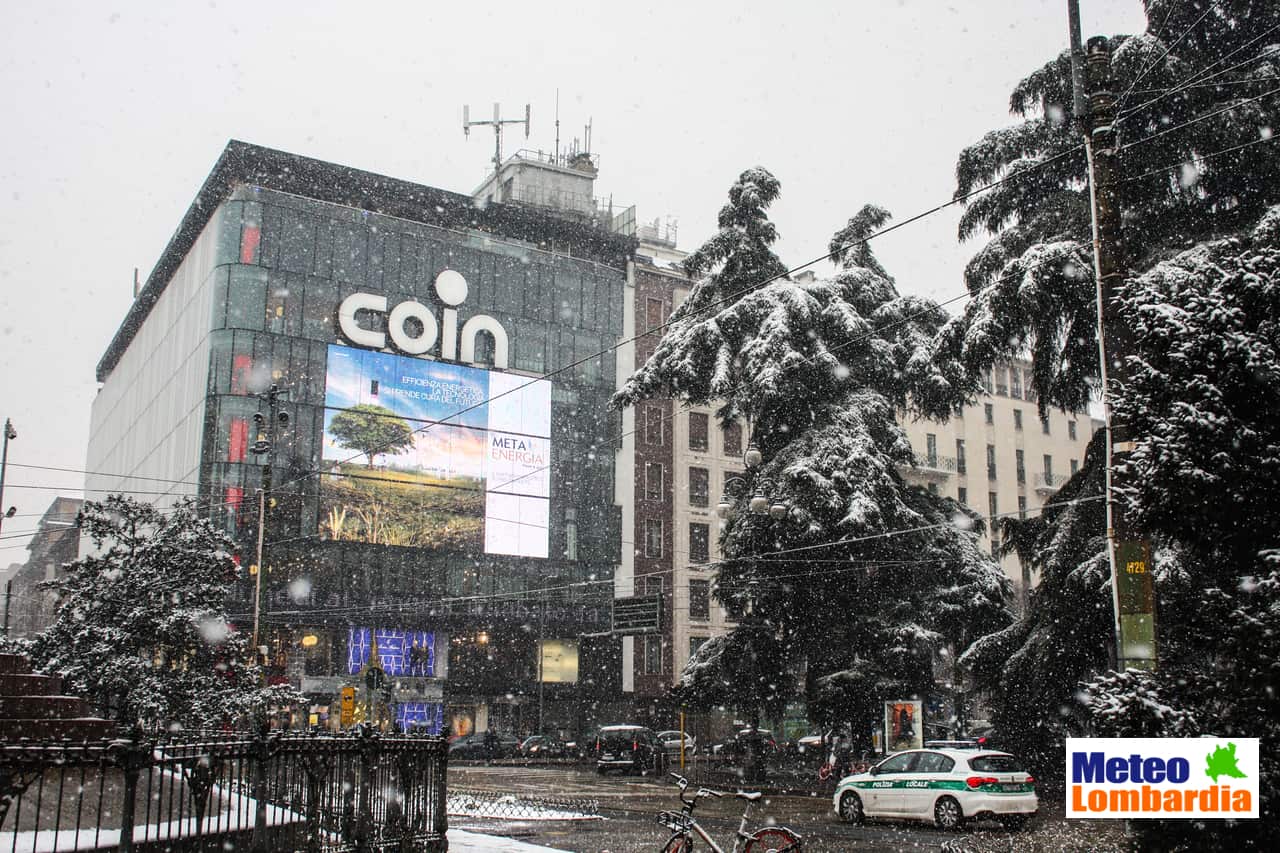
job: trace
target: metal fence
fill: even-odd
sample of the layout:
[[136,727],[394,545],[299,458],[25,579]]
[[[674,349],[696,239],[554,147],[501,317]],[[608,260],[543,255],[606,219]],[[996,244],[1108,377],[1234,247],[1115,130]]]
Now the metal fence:
[[599,799],[589,798],[560,797],[471,788],[454,787],[448,791],[447,808],[450,815],[471,818],[482,818],[504,820],[577,820],[599,818]]
[[447,818],[445,787],[447,747],[442,737],[365,733],[337,734],[239,733],[80,743],[0,742],[0,852],[90,849],[195,851],[240,849],[259,851],[446,851]]

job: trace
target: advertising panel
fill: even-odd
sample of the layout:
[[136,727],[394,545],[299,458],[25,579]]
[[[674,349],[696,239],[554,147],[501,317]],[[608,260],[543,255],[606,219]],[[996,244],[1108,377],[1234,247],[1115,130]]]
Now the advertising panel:
[[332,345],[328,347],[321,483],[320,534],[328,539],[546,558],[548,553],[551,382],[450,363]]
[[435,660],[434,637],[432,632],[379,629],[353,626],[349,628],[347,672],[352,675],[358,674],[369,662],[372,655],[375,638],[379,664],[387,675],[395,677],[435,677]]
[[916,700],[887,701],[884,706],[885,720],[884,730],[886,734],[885,747],[887,751],[892,752],[923,748],[922,703]]
[[579,652],[577,640],[563,640],[547,639],[540,641],[540,675],[542,683],[556,683],[575,684],[578,680]]

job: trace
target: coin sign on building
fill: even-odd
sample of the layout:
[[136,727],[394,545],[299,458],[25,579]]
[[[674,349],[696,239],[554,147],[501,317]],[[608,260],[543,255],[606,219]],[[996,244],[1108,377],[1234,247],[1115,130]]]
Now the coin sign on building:
[[[251,553],[258,528],[256,489],[267,486],[260,614],[274,680],[288,680],[310,695],[317,718],[344,724],[352,718],[351,694],[375,647],[394,726],[438,730],[446,719],[470,719],[479,730],[530,731],[545,716],[545,728],[578,731],[594,722],[590,709],[617,686],[619,645],[610,635],[613,569],[619,563],[621,510],[615,505],[611,418],[606,409],[618,375],[611,349],[621,338],[626,268],[635,240],[586,214],[487,201],[234,141],[224,150],[97,367],[101,390],[94,402],[87,469],[91,493],[131,492],[141,475],[174,485],[157,503],[197,491],[200,506]],[[259,395],[272,384],[289,419],[264,454],[254,454]],[[239,623],[251,621],[255,596],[246,580],[231,608]],[[544,664],[547,649],[560,649],[554,673]],[[569,649],[580,672],[600,675],[569,678]]]

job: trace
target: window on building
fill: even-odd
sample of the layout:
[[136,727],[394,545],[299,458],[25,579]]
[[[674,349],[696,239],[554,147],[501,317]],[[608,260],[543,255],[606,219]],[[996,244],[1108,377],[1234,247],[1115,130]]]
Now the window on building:
[[709,638],[703,637],[690,637],[689,642],[689,654],[690,658],[693,658],[701,647],[707,640]]
[[700,620],[704,621],[710,618],[710,582],[706,580],[699,580],[695,579],[689,581],[689,619],[694,620]]
[[645,519],[645,556],[649,558],[659,558],[663,556],[663,523],[661,519]]
[[1007,378],[1008,372],[1006,368],[1002,367],[997,367],[994,372],[995,374],[995,394],[998,396],[1008,396],[1008,389]]
[[[997,492],[989,492],[989,515],[993,522],[998,515],[998,507]],[[993,541],[994,539],[994,525],[993,527]]]
[[571,507],[565,509],[565,535],[566,539],[565,552],[565,558],[568,560],[578,560],[578,540],[576,518],[576,508]]
[[1033,375],[1030,369],[1024,371],[1024,379],[1023,383],[1024,391],[1024,399],[1029,402],[1035,403],[1037,400],[1037,396],[1033,382]]
[[645,496],[648,501],[662,501],[664,497],[664,466],[660,463],[646,463],[645,470]]
[[1012,366],[1009,370],[1010,386],[1010,395],[1015,398],[1022,399],[1022,392],[1021,369]]
[[1015,452],[1016,477],[1017,483],[1022,484],[1026,482],[1025,473],[1024,451],[1018,448]]
[[691,562],[697,564],[709,562],[709,525],[704,523],[689,523],[689,558]]
[[1041,418],[1042,433],[1046,435],[1050,435],[1050,422],[1048,416]]
[[1022,410],[1018,409],[1013,409],[1014,427],[1016,431],[1021,431],[1023,428]]
[[1017,500],[1019,519],[1024,521],[1026,518],[1026,512],[1027,502],[1025,496],[1018,496]]
[[665,438],[665,427],[666,419],[661,407],[654,405],[644,407],[644,436],[646,444],[660,446],[664,444]]
[[665,590],[665,577],[661,574],[652,574],[644,577],[643,595],[662,595]]
[[724,453],[727,456],[739,457],[743,453],[742,445],[742,430],[741,425],[735,422],[731,424],[723,429]]
[[965,443],[963,439],[956,439],[956,469],[958,473],[962,474],[966,473]]
[[707,507],[709,503],[709,472],[707,468],[691,467],[689,471],[689,501],[691,506],[700,507]]
[[967,487],[958,487],[958,501],[963,505],[967,505]]
[[937,438],[935,434],[926,434],[926,456],[927,464],[931,467],[936,467],[938,463],[937,446]]
[[989,403],[984,405],[984,409],[985,423],[991,426],[994,422],[994,418],[993,405]]
[[1070,472],[1073,477],[1078,471],[1079,465],[1078,460],[1074,459],[1070,459]]
[[708,415],[704,413],[689,412],[689,450],[694,451],[706,451],[708,447]]
[[644,672],[650,675],[662,673],[662,638],[657,636],[646,636],[644,650]]
[[663,300],[651,297],[647,299],[646,308],[647,331],[651,331],[662,326],[666,319],[666,314]]
[[938,484],[934,482],[928,482],[927,486],[929,493],[935,495],[939,494]]
[[995,480],[997,477],[996,454],[996,449],[994,445],[988,443],[987,448],[987,462],[988,476],[989,480]]
[[983,386],[986,393],[990,394],[994,393],[993,370],[989,368],[984,374],[983,379]]
[[1043,460],[1043,466],[1046,485],[1053,485],[1053,469],[1052,456],[1049,454],[1044,454],[1042,458]]
[[1077,422],[1071,419],[1068,423],[1068,433],[1069,439],[1073,441],[1077,439]]

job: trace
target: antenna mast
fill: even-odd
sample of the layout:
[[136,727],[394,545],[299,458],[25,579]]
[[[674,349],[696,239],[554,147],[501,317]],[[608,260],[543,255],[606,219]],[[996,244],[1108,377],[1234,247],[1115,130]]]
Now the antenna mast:
[[502,160],[502,129],[505,124],[524,124],[525,138],[529,139],[530,127],[530,105],[526,103],[524,119],[507,120],[501,119],[500,104],[493,103],[493,119],[472,121],[469,118],[469,105],[463,105],[463,125],[464,135],[469,136],[470,128],[474,126],[493,126],[495,134],[495,151],[493,159],[495,169],[495,173],[500,169]]
[[560,158],[560,130],[559,107],[559,88],[556,89],[555,110],[555,157],[554,162],[559,166]]

